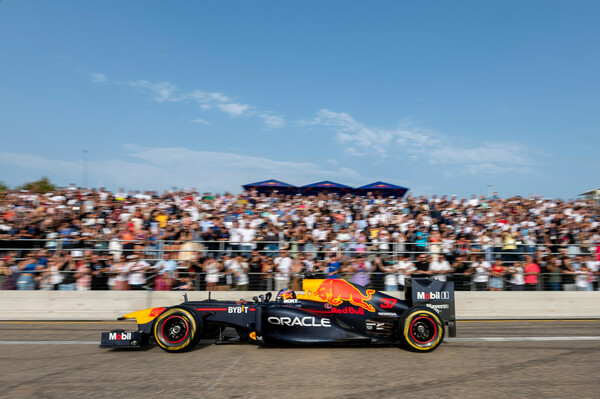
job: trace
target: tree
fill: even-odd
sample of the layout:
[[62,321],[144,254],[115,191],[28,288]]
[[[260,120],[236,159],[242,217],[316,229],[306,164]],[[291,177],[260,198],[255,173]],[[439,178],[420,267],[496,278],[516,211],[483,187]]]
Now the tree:
[[47,177],[43,177],[36,181],[23,184],[22,186],[18,187],[18,189],[31,191],[42,194],[54,191],[58,188],[53,184],[51,183]]
[[0,192],[8,191],[9,189],[9,187],[2,181],[0,181]]

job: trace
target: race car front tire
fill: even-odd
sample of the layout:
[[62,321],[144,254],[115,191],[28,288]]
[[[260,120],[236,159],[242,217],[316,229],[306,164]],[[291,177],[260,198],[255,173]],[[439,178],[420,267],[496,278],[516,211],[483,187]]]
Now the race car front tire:
[[417,352],[430,352],[436,349],[442,342],[444,335],[444,324],[438,314],[432,309],[425,307],[416,307],[408,310],[403,316],[401,320],[399,333],[401,342],[408,349]]
[[203,331],[203,325],[202,320],[197,317],[194,312],[184,307],[173,307],[160,314],[155,321],[153,329],[153,335],[159,347],[167,352],[174,353],[187,351],[193,348],[199,340]]

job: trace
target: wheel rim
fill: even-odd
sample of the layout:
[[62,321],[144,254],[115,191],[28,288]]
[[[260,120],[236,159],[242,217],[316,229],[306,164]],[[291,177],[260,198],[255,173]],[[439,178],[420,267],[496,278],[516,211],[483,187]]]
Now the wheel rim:
[[437,327],[435,321],[428,317],[421,316],[414,319],[411,324],[410,328],[410,332],[412,339],[416,342],[420,344],[426,344],[434,340],[436,336],[437,332]]
[[184,340],[188,334],[189,328],[188,323],[186,319],[178,315],[174,315],[166,319],[163,323],[161,327],[161,334],[164,339],[171,344],[175,344],[180,342]]

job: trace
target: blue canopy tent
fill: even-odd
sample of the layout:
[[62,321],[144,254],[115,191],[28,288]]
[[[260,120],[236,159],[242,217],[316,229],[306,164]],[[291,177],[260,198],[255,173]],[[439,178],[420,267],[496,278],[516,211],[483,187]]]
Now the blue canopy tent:
[[405,187],[395,185],[379,181],[370,184],[359,187],[354,190],[355,194],[360,195],[365,195],[371,192],[374,196],[395,197],[402,198],[409,189]]
[[251,191],[249,190],[254,190],[260,193],[268,193],[277,192],[278,194],[291,195],[296,195],[298,192],[298,187],[276,180],[272,179],[244,185],[243,186],[244,190]]
[[317,195],[321,193],[332,193],[340,195],[351,193],[353,189],[352,187],[329,181],[323,181],[299,187],[303,196]]

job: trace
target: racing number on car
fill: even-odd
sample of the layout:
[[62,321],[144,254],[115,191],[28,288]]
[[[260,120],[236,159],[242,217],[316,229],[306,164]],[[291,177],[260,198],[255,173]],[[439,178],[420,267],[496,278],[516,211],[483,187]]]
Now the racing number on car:
[[383,308],[392,308],[395,304],[397,301],[397,299],[391,298],[385,298],[381,300],[380,307]]

